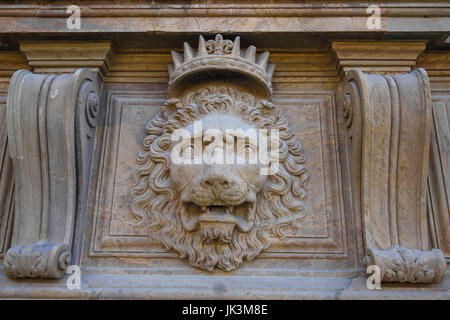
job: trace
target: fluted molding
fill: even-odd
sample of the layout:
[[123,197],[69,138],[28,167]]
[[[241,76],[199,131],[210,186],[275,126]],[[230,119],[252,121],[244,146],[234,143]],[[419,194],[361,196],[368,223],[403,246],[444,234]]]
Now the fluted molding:
[[353,211],[362,218],[363,234],[366,252],[369,256],[369,263],[383,263],[382,269],[396,270],[398,262],[402,265],[401,269],[416,269],[417,258],[440,277],[432,277],[412,275],[406,277],[398,276],[384,276],[383,281],[416,282],[433,282],[443,280],[441,267],[445,260],[440,250],[434,249],[432,254],[425,253],[432,247],[426,209],[426,197],[431,127],[431,92],[427,72],[423,69],[417,69],[407,74],[393,75],[366,74],[357,69],[347,73],[343,91],[342,102],[349,147]]
[[58,278],[63,275],[70,261],[76,219],[81,219],[85,213],[89,183],[94,136],[97,118],[100,110],[98,85],[95,75],[88,69],[79,69],[74,74],[54,75],[37,75],[25,70],[19,70],[13,75],[8,93],[7,108],[9,151],[13,163],[15,175],[15,201],[14,220],[11,247],[5,255],[4,264],[6,274],[11,277]]

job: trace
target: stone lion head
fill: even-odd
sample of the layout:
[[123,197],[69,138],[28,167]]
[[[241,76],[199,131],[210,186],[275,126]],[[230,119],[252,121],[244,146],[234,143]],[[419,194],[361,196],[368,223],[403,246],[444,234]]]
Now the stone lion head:
[[[169,99],[158,114],[146,126],[147,135],[143,143],[143,151],[138,155],[133,190],[133,214],[137,221],[136,226],[146,229],[151,237],[160,242],[168,249],[176,250],[182,258],[187,258],[193,266],[211,271],[216,267],[226,271],[233,270],[242,264],[244,260],[250,261],[264,249],[268,248],[273,238],[283,239],[296,232],[305,215],[304,202],[307,195],[309,177],[300,143],[277,108],[267,101],[257,99],[252,95],[229,86],[209,86],[194,91],[181,98]],[[246,161],[218,164],[195,160],[204,156],[201,152],[188,153],[194,161],[187,163],[174,163],[173,151],[176,146],[178,152],[192,151],[193,140],[199,141],[205,151],[213,140],[206,139],[205,132],[215,130],[225,135],[237,129],[277,130],[277,170],[264,175],[260,172],[264,165],[261,161],[253,162]],[[251,142],[247,139],[234,150],[235,159],[251,151],[257,151],[260,146]],[[180,142],[174,141],[173,136],[180,129],[194,133],[194,136],[186,138]],[[202,123],[200,137],[195,136],[194,123]],[[269,159],[274,159],[270,155],[272,144],[268,149]]]

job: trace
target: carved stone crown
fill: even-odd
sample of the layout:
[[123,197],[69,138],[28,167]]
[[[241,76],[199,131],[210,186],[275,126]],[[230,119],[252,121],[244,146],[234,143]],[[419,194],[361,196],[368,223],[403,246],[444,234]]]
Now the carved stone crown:
[[170,76],[169,87],[169,97],[181,80],[191,75],[206,72],[223,71],[231,73],[235,73],[257,81],[265,90],[269,98],[272,93],[272,89],[271,80],[275,66],[273,63],[268,63],[269,55],[268,51],[261,53],[256,58],[256,48],[253,46],[248,47],[246,51],[241,51],[240,46],[240,37],[236,37],[234,41],[228,40],[224,40],[221,34],[217,34],[214,40],[206,41],[200,34],[198,49],[196,53],[187,42],[184,43],[184,56],[175,51],[172,51],[173,64],[169,65],[169,72]]

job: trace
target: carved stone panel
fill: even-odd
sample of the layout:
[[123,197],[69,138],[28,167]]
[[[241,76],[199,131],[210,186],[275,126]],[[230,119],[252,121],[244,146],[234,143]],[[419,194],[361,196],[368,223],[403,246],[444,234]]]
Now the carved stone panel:
[[11,227],[13,215],[14,179],[14,174],[12,161],[9,155],[8,146],[7,127],[6,104],[0,104],[0,196],[0,257],[2,257],[6,251],[9,245]]
[[441,249],[448,260],[450,259],[450,96],[448,90],[443,90],[433,95],[433,125],[431,135],[430,162],[428,181],[428,210],[430,222],[431,234],[431,240],[434,246]]
[[[97,193],[98,202],[95,208],[93,240],[89,257],[115,257],[187,258],[191,265],[210,271],[217,268],[229,271],[256,257],[278,259],[314,257],[339,259],[347,256],[344,216],[340,204],[341,191],[338,183],[340,171],[337,159],[336,118],[334,101],[332,92],[278,92],[271,103],[271,85],[267,82],[273,70],[267,63],[268,53],[264,53],[262,58],[256,58],[254,49],[239,50],[239,38],[225,43],[221,36],[207,42],[201,37],[197,54],[185,43],[183,56],[173,52],[174,66],[168,101],[163,92],[149,93],[109,91]],[[173,150],[179,146],[170,139],[177,129],[191,131],[196,136],[195,127],[199,123],[202,137],[209,130],[219,130],[223,135],[229,130],[247,130],[258,129],[279,131],[276,143],[269,146],[271,151],[279,148],[278,171],[262,175],[263,165],[258,162],[251,164],[203,163],[204,155],[193,159],[194,163],[182,164],[173,161]],[[261,147],[248,141],[244,145],[248,153]],[[223,76],[225,80],[217,80],[217,76]]]
[[[148,94],[141,92],[116,92],[112,91],[107,104],[107,116],[104,135],[100,175],[98,179],[97,200],[95,211],[95,226],[90,257],[159,258],[174,258],[179,256],[171,250],[168,251],[156,241],[149,237],[145,229],[134,227],[137,221],[131,210],[133,201],[131,190],[133,183],[133,176],[137,156],[142,150],[141,145],[146,135],[145,126],[160,110],[165,101],[163,92]],[[304,92],[280,92],[275,95],[274,102],[289,121],[289,125],[302,143],[306,164],[311,173],[309,195],[304,203],[305,215],[299,226],[298,231],[282,240],[274,241],[270,247],[261,253],[260,257],[273,259],[282,258],[319,258],[340,259],[347,256],[346,242],[344,241],[345,227],[343,212],[339,201],[341,190],[337,181],[339,174],[337,159],[337,149],[335,115],[333,95],[329,92],[308,93]],[[148,260],[145,264],[151,266],[152,262]]]

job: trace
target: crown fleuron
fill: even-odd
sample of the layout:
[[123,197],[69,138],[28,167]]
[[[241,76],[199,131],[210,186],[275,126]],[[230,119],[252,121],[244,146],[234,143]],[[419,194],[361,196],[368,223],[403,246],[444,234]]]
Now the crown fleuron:
[[238,74],[257,81],[265,90],[268,95],[271,96],[272,90],[271,80],[275,66],[273,63],[268,63],[269,56],[269,52],[264,52],[256,56],[256,48],[253,46],[248,47],[246,51],[241,51],[240,46],[240,38],[236,37],[234,41],[224,39],[221,34],[217,34],[214,40],[205,41],[204,37],[200,35],[199,40],[198,51],[194,52],[192,48],[188,43],[184,42],[184,55],[172,50],[173,64],[169,65],[169,72],[170,76],[169,87],[169,96],[183,79],[191,75],[204,72],[225,71]]

